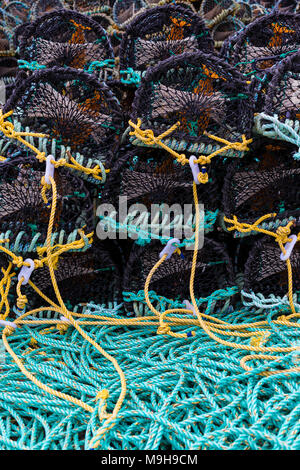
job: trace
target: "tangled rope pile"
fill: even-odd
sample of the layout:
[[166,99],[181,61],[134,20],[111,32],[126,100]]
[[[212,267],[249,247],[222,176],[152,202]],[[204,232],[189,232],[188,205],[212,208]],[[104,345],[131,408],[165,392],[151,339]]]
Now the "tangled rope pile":
[[[269,365],[250,355],[248,361],[251,371],[245,371],[239,364],[244,353],[217,344],[198,328],[196,337],[187,339],[157,336],[153,327],[84,326],[88,334],[118,361],[126,376],[128,391],[114,427],[108,430],[99,448],[106,449],[211,449],[250,449],[283,450],[300,448],[299,412],[299,385],[296,372],[265,376],[264,372],[272,365],[279,372],[280,368],[292,368],[300,359],[299,354],[282,354]],[[99,416],[111,412],[120,391],[120,380],[112,365],[73,329],[69,328],[62,337],[56,328],[33,327],[25,326],[10,336],[10,346],[40,381],[51,382],[53,388],[84,401],[94,410],[90,413],[77,406],[46,394],[23,376],[14,362],[6,355],[1,367],[0,449],[76,449],[91,448],[89,442],[100,426]],[[279,330],[272,320],[279,312],[275,310],[268,315],[267,322],[271,332],[268,344],[285,347],[296,340],[295,330],[289,326]],[[222,319],[233,324],[266,320],[263,313],[247,309],[221,315]],[[84,313],[120,317],[121,311],[110,313],[94,305],[89,305]],[[105,393],[98,395],[99,383]]]
[[[232,36],[221,55],[214,55],[213,45],[230,34],[231,28],[250,21],[256,10],[234,4],[225,7],[217,2],[212,12],[204,0],[197,15],[194,5],[142,4],[140,17],[136,15],[134,2],[129,1],[128,11],[114,2],[114,21],[107,16],[111,7],[90,10],[81,5],[83,14],[70,10],[55,10],[47,14],[46,21],[39,17],[39,8],[30,9],[35,21],[15,30],[15,42],[20,41],[20,72],[14,84],[5,83],[9,98],[0,114],[1,152],[0,169],[7,168],[0,185],[3,191],[23,199],[20,187],[36,196],[18,208],[9,199],[1,206],[0,247],[0,324],[2,339],[0,346],[0,449],[23,450],[300,450],[299,387],[300,360],[298,282],[299,218],[284,211],[289,202],[280,189],[270,202],[262,180],[275,163],[254,154],[264,138],[274,138],[259,120],[270,116],[262,113],[253,128],[254,111],[269,101],[275,86],[266,91],[277,61],[280,77],[288,69],[284,106],[290,108],[280,119],[299,119],[294,89],[297,85],[297,62],[288,55],[296,50],[264,57],[266,74],[238,72],[237,51],[252,52],[254,59],[244,62],[253,67],[264,48],[296,47],[299,15],[275,11],[263,17],[270,27],[255,45],[244,38],[242,50],[236,35]],[[77,274],[73,254],[101,251],[94,232],[98,201],[106,201],[104,184],[111,173],[122,173],[117,190],[136,192],[145,203],[153,204],[157,197],[164,205],[189,188],[194,217],[191,254],[186,239],[156,236],[154,244],[149,232],[142,233],[134,223],[127,227],[141,236],[140,243],[109,247],[114,255],[85,261]],[[249,223],[221,213],[219,195],[227,158],[259,161],[259,181],[249,188],[257,198],[246,209],[255,213],[279,200],[280,213],[268,213]],[[260,239],[262,250],[254,269],[249,260],[243,276],[240,272],[239,250],[230,249],[229,235],[233,230],[253,236],[260,233],[274,242],[275,256],[269,261],[270,240]],[[109,290],[114,276],[122,286],[122,304],[112,296],[109,302],[75,302],[66,287],[73,275],[75,288],[92,282],[97,289]],[[211,218],[211,235],[201,253],[199,197],[208,202],[205,222]],[[77,173],[87,184],[79,195],[79,182],[61,193],[63,171]],[[35,207],[46,227],[42,246],[28,217]],[[72,215],[76,227],[65,243],[63,235],[56,240],[60,219],[70,228]],[[33,239],[21,246],[20,218],[23,214]],[[252,278],[267,286],[258,308],[252,308],[258,298]],[[238,179],[237,207],[251,199]],[[268,296],[267,289],[271,283],[286,292],[283,299]],[[297,184],[297,161],[288,170],[287,184]],[[281,140],[298,146],[297,124],[291,141],[282,130]],[[62,275],[62,259],[74,267],[69,278]],[[113,272],[103,286],[95,273]],[[106,30],[88,16],[98,16],[99,23],[109,21]],[[133,150],[126,168],[118,159],[126,161],[128,148]],[[127,59],[132,59],[134,68],[122,69]],[[136,18],[141,20],[140,36],[136,36]],[[121,230],[122,224],[109,217],[111,224]],[[45,294],[48,279],[54,296]],[[240,179],[254,175],[247,167]],[[24,60],[28,51],[39,60]],[[5,21],[9,18],[6,7],[0,11]],[[279,216],[275,224],[266,225],[266,220]],[[57,148],[59,160],[48,151]],[[86,202],[77,205],[74,194]],[[225,31],[213,29],[226,23]],[[60,42],[60,28],[67,36]],[[100,60],[90,61],[97,51]],[[268,262],[275,266],[269,275]],[[245,279],[251,291],[243,289]],[[29,171],[16,172],[16,166]],[[40,298],[37,308],[33,296]],[[292,153],[287,146],[284,155]]]

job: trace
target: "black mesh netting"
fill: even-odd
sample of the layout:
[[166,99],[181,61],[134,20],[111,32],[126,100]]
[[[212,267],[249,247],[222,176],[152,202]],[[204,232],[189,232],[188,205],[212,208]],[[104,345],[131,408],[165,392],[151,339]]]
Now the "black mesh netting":
[[226,216],[230,218],[235,214],[239,222],[253,223],[258,219],[268,213],[276,213],[279,217],[265,221],[274,223],[277,220],[284,220],[299,212],[300,198],[299,188],[300,182],[300,163],[292,159],[291,145],[266,143],[258,148],[253,154],[246,158],[232,164],[228,168],[223,187],[223,208]]
[[[133,105],[132,121],[136,122],[139,117],[142,122],[142,129],[152,129],[155,135],[165,132],[179,120],[180,124],[164,142],[180,153],[185,150],[194,153],[211,153],[219,147],[215,141],[205,134],[211,134],[232,142],[240,142],[242,133],[247,136],[251,135],[254,100],[243,77],[229,65],[219,57],[199,52],[195,53],[187,53],[165,60],[148,71],[136,93]],[[240,152],[231,150],[222,155],[234,156],[241,156]],[[133,137],[134,144],[141,143]]]
[[[116,148],[121,130],[123,118],[118,100],[107,86],[86,73],[74,69],[53,67],[53,68],[35,72],[28,78],[19,81],[12,95],[7,102],[4,111],[14,110],[14,117],[21,122],[23,130],[27,125],[32,132],[45,133],[56,139],[58,144],[71,147],[71,152],[80,152],[85,157],[82,165],[87,165],[89,159],[107,161]],[[51,143],[48,152],[51,153]]]
[[218,23],[213,27],[211,32],[214,42],[215,48],[220,49],[223,45],[227,38],[232,36],[235,33],[243,28],[244,26],[243,22],[237,18],[230,15],[225,18],[225,19]]
[[49,67],[56,65],[88,70],[92,63],[96,61],[99,62],[109,59],[114,59],[113,51],[106,32],[99,23],[90,18],[72,10],[61,10],[57,11],[53,11],[38,18],[27,27],[20,41],[20,58],[29,62],[36,61],[40,64]]
[[225,43],[222,51],[222,55],[244,73],[249,75],[256,74],[263,74],[278,62],[288,55],[298,50],[300,45],[300,16],[292,13],[284,13],[276,10],[271,13],[258,18],[237,34],[232,37]]
[[102,8],[106,6],[109,7],[114,3],[114,0],[108,1],[110,0],[73,0],[73,6],[74,10],[76,10],[80,12],[87,12],[100,10]]
[[37,18],[41,16],[54,10],[58,10],[63,9],[63,2],[60,0],[36,0],[32,5],[30,12],[30,20],[33,21]]
[[[124,152],[116,161],[107,178],[107,182],[104,188],[103,198],[109,202],[116,203],[119,196],[126,196],[129,204],[139,203],[144,204],[149,210],[152,204],[166,204],[170,205],[174,203],[178,204],[183,208],[185,204],[193,204],[193,195],[191,171],[189,166],[183,166],[171,157],[167,152],[154,149],[135,148],[137,149]],[[216,210],[219,204],[219,186],[212,168],[209,167],[210,185],[200,185],[198,189],[198,196],[200,203],[205,204],[205,210]]]
[[278,65],[272,75],[272,78],[269,83],[264,101],[263,112],[271,116],[276,115],[280,121],[284,121],[287,119],[292,121],[299,120],[300,116],[300,67],[300,57],[299,52],[288,57],[279,64]]
[[[4,26],[10,30],[12,30],[18,25],[22,23],[27,21],[29,14],[30,9],[29,4],[23,1],[12,1],[3,6],[0,11],[0,21]],[[0,7],[2,7],[2,1]]]
[[[199,249],[195,275],[195,297],[205,297],[211,294],[213,291],[233,285],[233,270],[231,261],[223,245],[210,239],[205,237],[204,248]],[[193,251],[184,250],[184,260],[175,253],[172,257],[164,262],[153,275],[152,282],[150,283],[149,290],[154,290],[157,294],[173,300],[183,300],[189,298],[189,282],[193,255]],[[153,241],[148,247],[142,247],[134,246],[124,272],[123,283],[123,292],[137,292],[144,289],[144,285],[147,277],[150,271],[159,259],[159,254],[163,248],[161,244]]]
[[201,3],[199,12],[204,19],[209,23],[216,21],[220,16],[225,17],[232,11],[234,6],[232,0],[203,0]]
[[[107,305],[108,302],[120,302],[121,298],[121,275],[119,267],[115,262],[111,253],[112,248],[116,252],[117,247],[108,247],[107,244],[96,242],[87,251],[78,253],[67,253],[61,256],[55,269],[55,275],[59,290],[64,301],[69,305],[75,306],[80,303],[84,303],[93,302],[97,304],[103,304]],[[31,277],[31,281],[49,298],[57,303],[56,296],[51,281],[49,270],[47,266],[34,270]],[[45,301],[28,286],[28,298],[30,302],[30,308],[36,308],[45,304]]]
[[[12,250],[19,251],[26,250],[32,242],[35,246],[43,246],[45,242],[49,220],[50,210],[43,200],[41,194],[41,179],[45,172],[45,166],[41,164],[34,158],[25,154],[0,163],[0,218],[1,238],[8,238]],[[53,229],[57,234],[56,243],[64,232],[63,239],[65,243],[67,238],[72,232],[85,227],[86,234],[93,230],[93,212],[92,203],[87,190],[82,180],[76,177],[67,170],[60,168],[55,174],[54,178],[57,186],[57,205]],[[53,199],[49,190],[47,197],[50,205]],[[80,239],[79,234],[74,237]]]
[[120,69],[126,69],[129,67],[135,70],[144,71],[150,66],[156,65],[160,61],[164,60],[174,55],[180,54],[184,52],[194,52],[198,50],[207,51],[212,51],[212,41],[203,21],[200,17],[181,5],[167,5],[157,7],[145,12],[133,19],[133,20],[127,28],[122,40],[120,48]]
[[122,26],[126,25],[131,19],[134,16],[142,9],[146,8],[148,5],[146,1],[142,0],[115,0],[113,8],[113,19],[117,25]]
[[[272,294],[282,297],[288,293],[288,278],[286,262],[280,259],[281,251],[279,246],[273,240],[268,237],[257,242],[252,248],[245,266],[244,281],[244,292],[263,293],[264,296]],[[293,286],[294,292],[300,289],[300,244],[296,243],[290,258],[293,274]]]

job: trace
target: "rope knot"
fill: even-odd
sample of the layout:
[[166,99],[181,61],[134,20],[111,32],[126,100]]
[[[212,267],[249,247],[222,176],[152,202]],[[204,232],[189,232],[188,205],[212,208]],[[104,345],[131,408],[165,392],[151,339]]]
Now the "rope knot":
[[103,400],[107,400],[109,397],[109,391],[106,389],[102,389],[104,390],[99,391],[96,396],[96,401],[101,400],[99,399]]
[[157,334],[161,335],[165,335],[169,333],[170,331],[170,327],[166,325],[162,326],[159,326],[157,330]]
[[17,257],[17,256],[12,260],[13,264],[14,264],[19,268],[21,268],[23,265],[23,258],[20,256]]
[[9,336],[13,334],[15,330],[16,329],[11,326],[8,325],[4,328],[3,333],[5,336]]
[[60,323],[59,322],[56,326],[57,329],[61,335],[64,335],[67,331],[69,327],[69,324],[65,323],[64,324]]
[[278,317],[277,320],[280,321],[286,321],[286,315],[282,315]]
[[262,347],[268,340],[271,334],[271,332],[264,332],[260,334],[259,334],[256,336],[254,336],[251,338],[250,345],[256,347]]
[[18,296],[17,301],[17,307],[21,310],[23,310],[28,302],[27,296],[23,294],[22,294]]
[[[290,222],[287,226],[283,227],[281,226],[277,228],[276,233],[276,239],[275,237],[276,242],[287,243],[288,241],[288,236],[289,236],[291,231],[290,227],[291,223]],[[293,221],[292,224],[294,223]]]
[[67,162],[68,161],[64,158],[60,158],[60,159],[54,162],[53,163],[56,169],[57,168],[61,166],[65,166]]
[[1,126],[1,129],[5,136],[9,138],[15,138],[17,134],[16,133],[14,129],[14,125],[8,121],[4,121],[2,118],[0,122]]

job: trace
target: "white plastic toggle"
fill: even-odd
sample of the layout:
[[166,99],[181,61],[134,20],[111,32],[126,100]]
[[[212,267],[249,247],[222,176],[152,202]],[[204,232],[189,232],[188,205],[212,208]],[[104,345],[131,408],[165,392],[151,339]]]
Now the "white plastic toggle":
[[51,162],[54,160],[55,160],[53,155],[48,155],[46,159],[46,164],[45,179],[45,183],[47,184],[51,184],[50,177],[54,178],[54,170],[55,168],[53,163]]
[[196,163],[194,163],[196,159],[196,157],[197,156],[193,155],[189,158],[189,164],[192,171],[194,181],[197,185],[200,184],[198,177],[199,173],[200,173],[198,164]]
[[285,246],[286,253],[281,253],[280,258],[282,261],[286,261],[290,256],[295,245],[297,241],[297,237],[296,235],[292,235],[288,238],[291,238],[292,240],[291,242],[287,242]]
[[22,278],[23,276],[23,280],[22,285],[26,285],[28,282],[33,271],[35,267],[34,262],[32,259],[27,258],[24,262],[30,264],[30,266],[22,266],[18,276],[18,280],[19,282]]
[[17,325],[15,323],[8,321],[4,320],[0,320],[0,326],[5,326],[3,327],[9,326],[15,329],[17,328]]
[[169,259],[177,248],[178,247],[173,245],[175,244],[179,244],[180,242],[180,240],[176,238],[171,238],[167,243],[164,249],[160,252],[159,257],[160,258],[161,258],[166,254],[167,254],[167,258],[165,259]]
[[65,323],[71,324],[70,320],[67,318],[63,316],[61,316],[60,319],[62,321]]
[[194,316],[197,317],[196,311],[195,310],[193,306],[188,300],[184,300],[183,303],[183,305],[184,303],[187,309],[192,310]]

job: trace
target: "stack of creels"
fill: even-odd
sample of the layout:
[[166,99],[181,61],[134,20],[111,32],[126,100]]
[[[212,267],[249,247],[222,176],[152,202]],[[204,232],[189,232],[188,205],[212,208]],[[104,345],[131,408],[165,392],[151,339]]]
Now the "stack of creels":
[[88,167],[93,167],[97,164],[108,165],[118,146],[123,122],[122,112],[118,101],[105,82],[101,82],[91,75],[72,68],[54,66],[54,67],[33,72],[29,77],[19,76],[13,91],[4,108],[4,112],[14,111],[13,116],[20,124],[22,132],[28,128],[32,131],[47,134],[48,140],[45,151],[52,153],[53,140],[55,140],[55,148],[62,147],[69,150],[74,158],[82,165]]
[[[206,307],[213,292],[222,291],[235,285],[233,266],[224,244],[215,241],[209,237],[205,237],[204,245],[200,249],[195,269],[195,295],[198,300],[206,300]],[[151,279],[148,287],[151,301],[155,303],[163,301],[166,307],[183,306],[184,300],[190,299],[189,280],[192,264],[193,250],[185,250],[183,257],[174,255],[158,268]],[[141,315],[149,310],[145,306],[145,298],[144,287],[150,272],[159,259],[162,248],[161,243],[153,241],[150,245],[143,247],[135,245],[132,250],[124,272],[122,288],[125,302],[126,311]],[[222,307],[222,301],[218,300],[217,308]]]
[[120,73],[124,75],[132,70],[136,74],[140,75],[151,66],[155,66],[159,62],[175,55],[181,54],[185,52],[195,52],[200,50],[212,53],[213,45],[208,31],[203,20],[197,15],[190,10],[180,5],[166,5],[154,8],[139,15],[133,20],[129,24],[123,37],[120,47]]
[[[32,154],[16,149],[15,152],[9,152],[5,161],[1,161],[0,186],[0,209],[1,239],[10,239],[5,243],[15,254],[35,253],[37,247],[45,247],[50,209],[52,198],[51,193],[46,195],[48,203],[44,202],[41,192],[41,180],[45,172],[43,167]],[[61,244],[81,237],[77,229],[85,228],[86,233],[90,233],[93,229],[93,206],[85,183],[67,169],[60,168],[59,172],[55,172],[55,179],[57,191],[56,212],[52,242]]]
[[64,67],[69,67],[90,72],[99,71],[99,80],[108,81],[111,77],[111,73],[114,63],[114,54],[108,37],[106,32],[102,26],[89,17],[73,11],[65,10],[57,10],[49,13],[40,17],[23,29],[22,33],[19,37],[19,46],[20,64],[32,63],[37,63],[36,67],[41,68],[57,66]]

